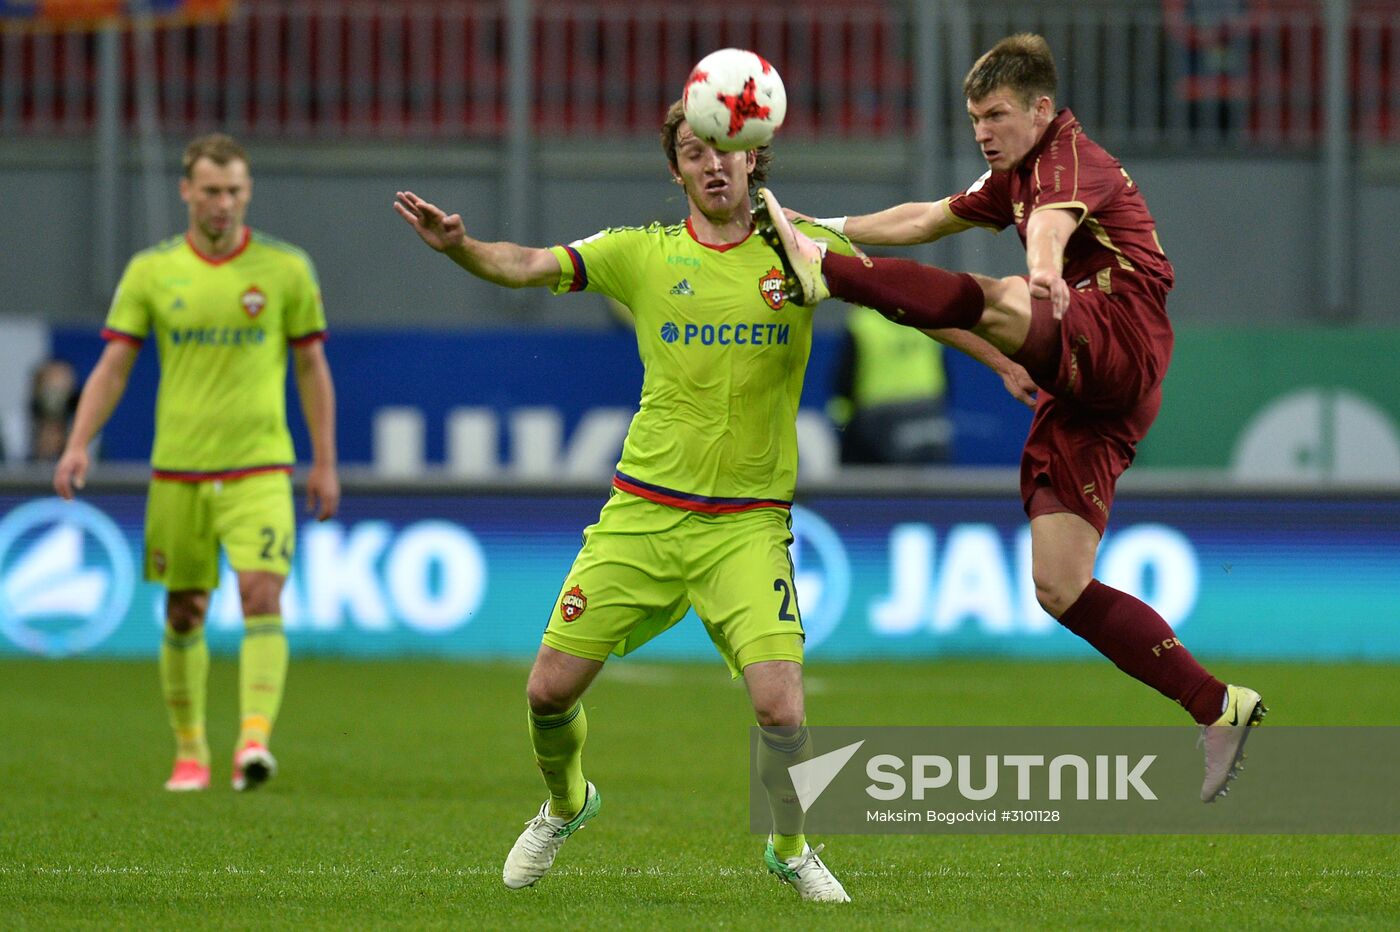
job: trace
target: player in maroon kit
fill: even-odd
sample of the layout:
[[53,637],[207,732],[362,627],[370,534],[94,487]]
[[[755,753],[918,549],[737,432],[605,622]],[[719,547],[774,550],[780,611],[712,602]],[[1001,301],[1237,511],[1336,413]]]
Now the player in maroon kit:
[[998,279],[948,271],[906,260],[838,256],[794,229],[770,192],[766,192],[766,235],[778,248],[807,305],[831,296],[877,309],[897,323],[926,330],[954,327],[970,330],[1025,367],[1041,390],[1021,462],[1021,494],[1032,532],[1032,570],[1038,602],[1065,627],[1084,638],[1125,672],[1182,704],[1205,729],[1206,771],[1201,800],[1209,802],[1224,794],[1239,765],[1246,736],[1266,711],[1256,691],[1222,683],[1200,666],[1157,612],[1141,601],[1092,578],[1096,556],[1112,503],[1115,485],[1158,412],[1173,340],[1164,301],[1175,280],[1144,199],[1118,161],[1087,137],[1071,111],[1055,109],[1056,73],[1053,57],[1043,37],[1023,34],[1005,38],[976,62],[963,84],[975,136],[990,169],[966,192],[932,203],[907,203],[868,215],[822,221],[858,243],[888,245],[927,242],[977,226],[999,230],[1014,224],[1027,250],[1028,274]]

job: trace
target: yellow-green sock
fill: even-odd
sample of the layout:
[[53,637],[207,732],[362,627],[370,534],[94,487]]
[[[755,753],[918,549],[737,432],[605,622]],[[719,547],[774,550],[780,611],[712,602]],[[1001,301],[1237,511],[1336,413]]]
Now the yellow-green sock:
[[250,742],[267,745],[282,699],[288,661],[288,646],[280,615],[254,615],[246,618],[244,634],[240,650],[240,696],[241,722],[237,746],[241,747]]
[[194,759],[208,767],[210,755],[205,732],[205,715],[209,654],[203,628],[199,626],[185,633],[176,632],[167,621],[161,646],[159,666],[162,691],[170,723],[175,734],[177,759]]
[[529,715],[530,736],[536,760],[550,793],[549,815],[570,819],[583,808],[586,794],[586,783],[582,770],[582,750],[587,734],[587,717],[580,702],[567,712],[553,715],[539,715],[531,711]]
[[792,766],[811,759],[813,752],[808,730],[805,724],[796,728],[762,727],[758,753],[758,765],[759,775],[766,789],[774,824],[773,839],[774,852],[782,860],[800,855],[806,843],[803,831],[805,819],[789,770]]

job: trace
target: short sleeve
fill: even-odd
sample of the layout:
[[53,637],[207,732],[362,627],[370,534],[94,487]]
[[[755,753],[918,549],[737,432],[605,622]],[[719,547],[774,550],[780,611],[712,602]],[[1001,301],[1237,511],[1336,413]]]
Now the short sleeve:
[[957,219],[971,225],[984,227],[999,231],[1015,222],[1011,210],[1011,199],[1009,193],[1009,174],[987,171],[964,192],[949,197],[947,206],[950,212]]
[[146,277],[143,272],[141,263],[134,258],[126,267],[116,289],[104,323],[102,335],[107,340],[122,340],[140,346],[149,335],[152,319],[150,303],[145,284]]
[[290,280],[284,317],[284,331],[289,342],[294,345],[308,343],[326,337],[327,326],[319,281],[313,264],[309,257],[302,254],[297,256]]
[[553,288],[555,295],[586,290],[604,294],[630,306],[630,288],[637,276],[633,273],[639,260],[641,246],[648,237],[642,229],[627,228],[605,230],[563,246],[555,246],[550,249],[560,264],[560,276]]

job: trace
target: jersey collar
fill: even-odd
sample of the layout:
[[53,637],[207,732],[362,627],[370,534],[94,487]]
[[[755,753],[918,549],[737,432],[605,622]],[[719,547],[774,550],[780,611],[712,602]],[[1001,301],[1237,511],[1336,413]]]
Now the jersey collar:
[[691,218],[687,217],[685,220],[685,227],[688,233],[696,243],[706,248],[719,252],[724,252],[741,245],[753,234],[752,227],[747,235],[742,239],[733,243],[721,244],[715,244],[707,243],[699,239],[693,226]]
[[212,257],[201,252],[187,230],[185,236],[186,243],[197,258],[210,265],[217,266],[231,261],[241,255],[247,248],[251,240],[251,228],[245,224],[241,241],[235,249],[227,255],[219,257]]
[[1035,162],[1048,146],[1052,140],[1063,132],[1065,128],[1078,122],[1069,108],[1062,108],[1047,126],[1040,138],[1023,159],[1017,169],[1033,166]]

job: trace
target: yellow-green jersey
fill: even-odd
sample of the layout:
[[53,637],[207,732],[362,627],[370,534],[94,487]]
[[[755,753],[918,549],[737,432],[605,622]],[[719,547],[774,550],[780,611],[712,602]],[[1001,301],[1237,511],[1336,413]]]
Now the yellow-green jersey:
[[[797,472],[796,416],[812,339],[812,311],[789,299],[777,255],[755,234],[735,244],[716,246],[699,242],[688,219],[682,224],[610,229],[552,251],[562,267],[555,293],[589,290],[609,295],[632,310],[644,376],[640,406],[629,428],[613,484],[619,489],[656,502],[690,510],[718,513],[791,505]],[[804,231],[845,255],[855,252],[847,240],[825,227],[804,223]]]
[[215,259],[200,254],[186,236],[176,236],[133,256],[118,285],[103,331],[103,338],[124,340],[139,346],[154,337],[161,365],[151,462],[154,474],[161,478],[195,480],[232,477],[273,470],[290,470],[295,458],[286,420],[285,395],[288,347],[325,338],[326,324],[316,273],[308,256],[295,247],[246,228],[243,242],[232,254]]

